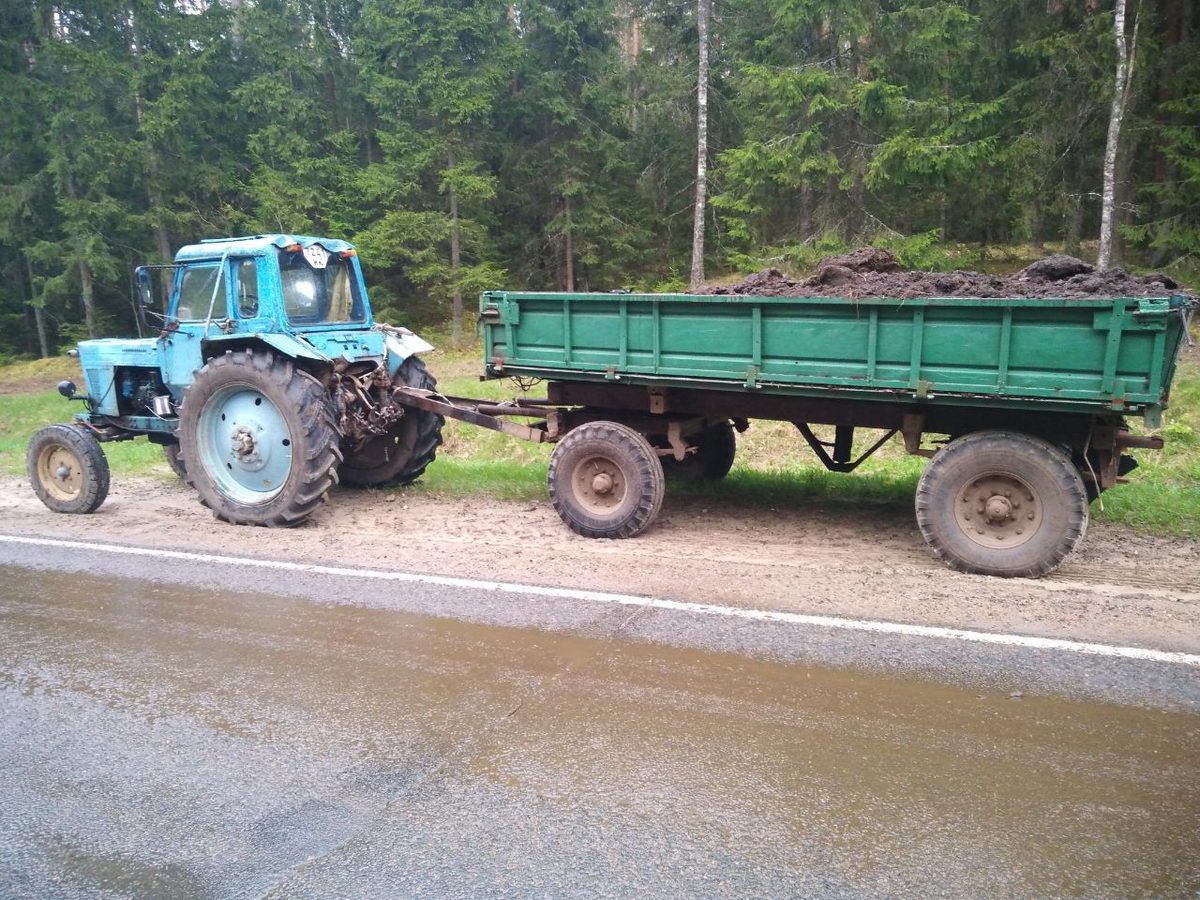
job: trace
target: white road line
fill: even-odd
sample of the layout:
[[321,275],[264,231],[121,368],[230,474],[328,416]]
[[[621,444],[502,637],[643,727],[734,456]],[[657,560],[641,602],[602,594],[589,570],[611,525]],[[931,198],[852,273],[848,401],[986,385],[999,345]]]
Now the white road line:
[[561,598],[761,621],[916,637],[942,639],[1188,665],[1200,667],[1200,655],[1169,651],[1012,634],[984,632],[950,628],[734,607],[678,601],[634,595],[415,573],[352,568],[80,541],[0,534],[0,543],[75,549],[213,564],[229,565],[342,577],[423,584],[542,597]]

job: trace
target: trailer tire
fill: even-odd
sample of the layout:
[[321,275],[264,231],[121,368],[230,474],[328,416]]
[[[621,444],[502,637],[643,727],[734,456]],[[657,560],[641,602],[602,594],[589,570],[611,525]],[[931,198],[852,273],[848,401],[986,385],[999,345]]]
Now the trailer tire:
[[216,517],[234,524],[286,527],[300,525],[325,499],[330,488],[337,483],[337,465],[341,462],[340,437],[328,392],[316,378],[296,366],[293,361],[266,351],[246,348],[215,357],[199,370],[184,395],[179,422],[181,455],[185,463],[185,482],[196,489],[202,504],[210,508]]
[[1005,577],[1038,577],[1055,570],[1085,535],[1088,522],[1088,501],[1085,486],[1069,456],[1048,442],[1028,434],[996,430],[971,433],[952,441],[933,458],[919,481],[916,497],[916,517],[923,536],[936,556],[956,571]]
[[110,471],[103,449],[94,434],[83,426],[74,424],[57,424],[43,427],[32,436],[27,450],[27,470],[35,493],[50,510],[61,513],[84,514],[94,512],[106,499],[110,484]]
[[696,452],[679,461],[673,455],[661,456],[661,462],[666,478],[687,481],[716,481],[724,478],[732,468],[736,454],[736,432],[731,422],[725,421],[711,426],[691,436],[688,440],[697,447]]
[[186,480],[187,475],[185,463],[181,455],[180,444],[176,441],[163,444],[164,455],[170,469],[182,480]]
[[[388,434],[370,438],[355,452],[344,451],[345,458],[339,469],[339,482],[352,487],[374,487],[406,485],[416,481],[434,460],[442,440],[443,416],[407,406],[402,417]],[[436,390],[437,381],[420,358],[411,355],[402,364],[393,380],[395,384],[427,390]]]
[[624,425],[608,421],[593,421],[571,430],[558,443],[551,456],[547,477],[550,497],[555,509],[567,526],[580,535],[597,538],[626,538],[638,535],[654,521],[660,511],[664,494],[664,476],[658,455],[643,435]]

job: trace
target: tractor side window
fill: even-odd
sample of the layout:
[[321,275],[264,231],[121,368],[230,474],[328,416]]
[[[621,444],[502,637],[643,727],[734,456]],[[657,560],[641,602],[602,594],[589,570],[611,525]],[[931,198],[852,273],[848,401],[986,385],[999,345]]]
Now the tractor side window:
[[203,266],[190,266],[184,269],[177,299],[175,318],[182,320],[224,319],[228,316],[226,299],[224,274],[221,266],[215,264]]
[[256,318],[259,314],[258,281],[256,259],[243,259],[235,262],[238,316],[243,319]]

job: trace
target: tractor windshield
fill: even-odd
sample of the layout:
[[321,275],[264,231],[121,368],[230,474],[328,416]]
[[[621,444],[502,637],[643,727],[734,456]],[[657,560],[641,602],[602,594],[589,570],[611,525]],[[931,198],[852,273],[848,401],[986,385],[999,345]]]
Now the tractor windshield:
[[351,262],[335,253],[328,253],[315,245],[306,251],[281,250],[279,256],[282,292],[285,310],[290,322],[301,325],[363,322],[367,318]]

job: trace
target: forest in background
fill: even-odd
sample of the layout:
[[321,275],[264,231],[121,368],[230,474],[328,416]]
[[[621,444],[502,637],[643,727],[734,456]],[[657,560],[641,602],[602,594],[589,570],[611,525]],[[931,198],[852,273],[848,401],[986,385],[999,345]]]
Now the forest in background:
[[[1116,62],[1113,0],[297,0],[0,0],[0,357],[47,354],[83,336],[132,333],[131,272],[136,265],[170,260],[177,247],[204,237],[279,231],[340,237],[357,243],[379,318],[413,326],[446,321],[483,288],[681,290],[691,268],[697,153],[698,8],[708,25],[706,265],[709,276],[772,265],[799,268],[826,252],[870,242],[891,246],[909,266],[941,268],[971,260],[974,247],[1051,245],[1085,257],[1100,228],[1102,177]],[[1200,13],[1193,0],[1126,0],[1131,76],[1115,176],[1116,263],[1192,273],[1200,270]]]

